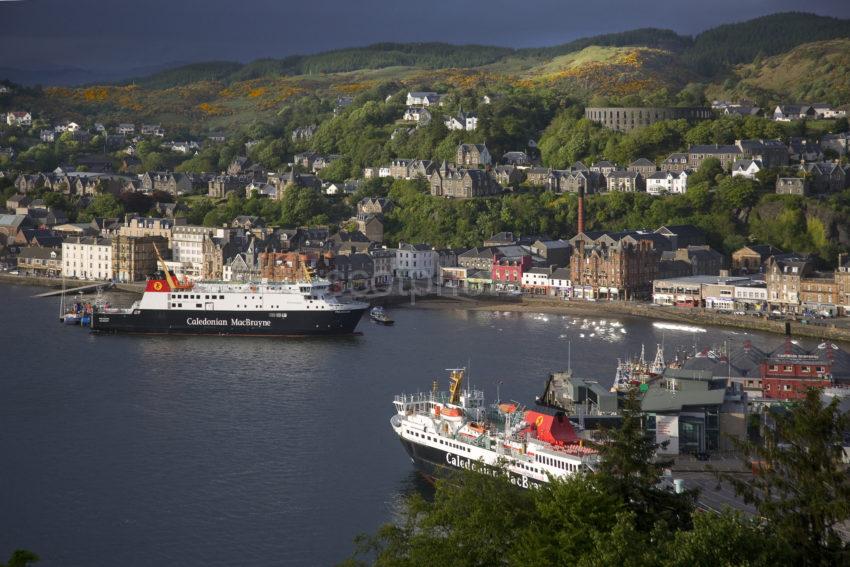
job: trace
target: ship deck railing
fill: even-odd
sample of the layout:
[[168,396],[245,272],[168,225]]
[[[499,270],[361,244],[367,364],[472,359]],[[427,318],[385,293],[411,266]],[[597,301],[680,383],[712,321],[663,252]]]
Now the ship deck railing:
[[[402,405],[414,404],[437,403],[455,405],[462,408],[461,404],[450,404],[451,394],[447,391],[440,391],[436,392],[420,392],[412,394],[403,394],[394,396],[394,402],[404,404]],[[462,395],[471,399],[483,399],[483,391],[479,390],[470,390],[462,392]]]

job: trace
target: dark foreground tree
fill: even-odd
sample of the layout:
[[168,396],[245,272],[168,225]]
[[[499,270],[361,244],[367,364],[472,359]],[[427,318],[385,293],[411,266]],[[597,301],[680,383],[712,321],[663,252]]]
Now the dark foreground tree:
[[601,459],[598,474],[600,481],[606,490],[617,497],[627,509],[633,512],[639,527],[643,531],[650,531],[657,521],[665,521],[670,528],[686,528],[690,525],[696,493],[690,492],[678,494],[659,488],[665,468],[672,467],[673,460],[657,458],[658,450],[667,445],[658,445],[645,431],[642,421],[639,402],[636,392],[632,389],[627,398],[622,412],[623,420],[620,427],[606,431],[603,440],[598,446]]
[[721,479],[731,484],[746,501],[755,505],[759,513],[781,541],[786,542],[796,565],[850,565],[850,547],[839,537],[838,528],[850,519],[850,477],[846,466],[842,461],[844,440],[850,429],[850,414],[840,412],[838,398],[827,404],[822,403],[819,391],[810,388],[805,398],[788,411],[771,411],[773,425],[767,428],[763,445],[733,440],[745,459],[745,464],[757,473],[745,478],[729,474],[720,474]]
[[5,565],[0,564],[0,567],[27,567],[33,563],[37,562],[40,559],[38,555],[30,551],[22,549],[18,549],[13,552],[8,561]]

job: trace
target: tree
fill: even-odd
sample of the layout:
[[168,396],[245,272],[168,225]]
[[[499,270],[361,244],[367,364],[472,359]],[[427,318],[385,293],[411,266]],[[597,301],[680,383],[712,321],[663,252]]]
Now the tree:
[[716,177],[724,172],[721,162],[716,158],[706,158],[697,170],[688,180],[688,185],[706,182],[711,186],[715,186]]
[[[357,541],[357,556],[373,556],[375,566],[412,567],[427,565],[479,566],[484,567],[509,565],[508,552],[518,541],[524,528],[532,522],[535,508],[533,491],[519,490],[504,476],[493,476],[466,471],[437,482],[433,503],[429,503],[417,495],[409,499],[403,523],[384,525],[375,536],[361,536]],[[349,565],[363,565],[355,559]]]
[[30,551],[22,549],[18,549],[13,552],[8,561],[5,565],[0,564],[0,567],[27,567],[33,563],[37,562],[41,559],[38,555]]
[[659,520],[674,528],[684,528],[690,526],[695,497],[695,493],[674,494],[659,488],[664,470],[672,465],[672,461],[656,458],[657,450],[667,444],[658,444],[646,434],[642,424],[640,405],[636,392],[632,388],[622,410],[623,424],[618,428],[606,431],[602,442],[597,445],[601,459],[598,471],[603,486],[625,504],[625,509],[634,512],[638,529],[649,532]]
[[754,504],[770,529],[778,539],[787,543],[793,563],[799,565],[838,565],[850,563],[850,547],[843,542],[837,531],[838,526],[850,519],[850,478],[842,461],[844,438],[850,428],[850,414],[841,412],[838,397],[824,405],[819,390],[809,389],[804,399],[788,411],[780,409],[771,412],[772,427],[766,428],[763,444],[731,439],[744,457],[744,465],[757,471],[750,479],[728,474],[719,474],[719,478],[728,483],[749,503]]
[[754,181],[739,176],[737,177],[723,177],[718,184],[717,193],[722,206],[725,208],[738,210],[754,206],[758,201],[759,197],[759,193],[757,185]]
[[119,218],[123,216],[124,210],[120,202],[112,194],[104,193],[95,196],[92,200],[88,207],[81,212],[78,218],[78,222],[87,222],[96,217],[115,218]]
[[665,564],[671,567],[712,567],[720,565],[781,565],[787,561],[789,546],[767,527],[759,523],[757,519],[745,517],[739,513],[725,510],[719,514],[694,514],[694,526],[692,530],[679,530],[669,542]]

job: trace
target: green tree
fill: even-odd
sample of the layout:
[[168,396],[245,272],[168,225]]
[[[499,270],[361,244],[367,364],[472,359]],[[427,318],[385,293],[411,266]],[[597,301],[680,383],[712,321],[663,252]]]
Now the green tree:
[[717,176],[722,175],[724,171],[720,161],[716,158],[707,158],[702,163],[695,173],[688,179],[688,184],[696,184],[706,182],[711,186],[715,185]]
[[758,471],[754,476],[745,478],[729,474],[719,474],[720,478],[731,485],[749,503],[754,504],[776,537],[787,544],[794,565],[838,565],[850,563],[850,547],[842,541],[837,529],[850,518],[850,478],[842,460],[845,437],[850,429],[850,414],[841,412],[839,397],[824,405],[819,390],[809,389],[804,399],[788,411],[779,409],[770,413],[773,424],[764,431],[764,444],[731,439],[744,457],[745,465]]
[[649,532],[657,521],[663,521],[669,526],[675,528],[689,527],[696,493],[675,494],[659,488],[664,470],[672,465],[672,460],[656,458],[657,451],[667,445],[659,445],[644,431],[637,392],[631,389],[622,411],[622,426],[606,431],[603,439],[598,448],[601,460],[598,472],[601,482],[608,492],[616,496],[635,517],[639,530]]
[[666,559],[662,564],[671,567],[713,567],[721,565],[786,565],[789,551],[788,545],[767,527],[759,523],[758,519],[746,517],[736,512],[725,510],[719,514],[694,514],[694,529],[677,531],[672,539],[668,540]]
[[78,214],[78,222],[89,222],[95,217],[118,218],[123,216],[124,210],[121,204],[112,194],[105,193],[94,196],[89,206]]
[[22,549],[18,549],[14,551],[5,565],[0,564],[0,567],[27,567],[30,565],[39,561],[40,557],[36,554],[30,551]]
[[757,184],[753,181],[739,176],[740,177],[723,177],[717,187],[717,193],[721,206],[730,209],[740,209],[752,207],[758,202],[760,196]]

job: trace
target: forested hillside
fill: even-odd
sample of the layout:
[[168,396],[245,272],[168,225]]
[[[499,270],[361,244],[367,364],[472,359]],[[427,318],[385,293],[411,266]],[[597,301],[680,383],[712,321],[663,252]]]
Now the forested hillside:
[[790,12],[774,14],[739,23],[723,25],[698,34],[694,39],[693,44],[683,54],[684,61],[696,71],[705,76],[712,77],[725,72],[730,65],[752,62],[758,55],[767,56],[779,54],[806,43],[839,38],[850,38],[850,21],[813,14]]

